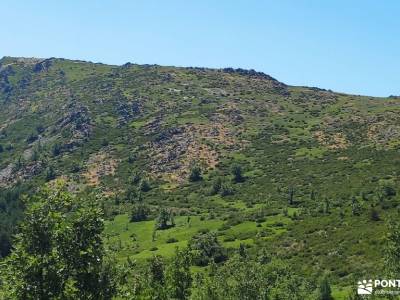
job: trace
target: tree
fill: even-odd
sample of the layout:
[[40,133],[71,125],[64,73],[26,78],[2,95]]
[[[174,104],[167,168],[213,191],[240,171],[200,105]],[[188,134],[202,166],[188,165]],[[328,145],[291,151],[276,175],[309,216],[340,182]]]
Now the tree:
[[378,212],[375,208],[371,208],[370,213],[370,220],[373,221],[379,221],[380,219],[379,213]]
[[223,197],[228,196],[234,194],[234,191],[231,185],[227,183],[223,183],[221,186],[220,191],[220,195]]
[[151,277],[151,282],[156,282],[160,284],[164,284],[165,282],[165,267],[164,262],[162,257],[158,255],[154,255],[149,261],[149,273]]
[[351,200],[352,201],[351,203],[352,215],[357,216],[361,214],[361,206],[359,202],[354,195]]
[[62,148],[60,144],[57,143],[53,145],[51,151],[51,152],[54,157],[59,155],[61,154],[61,150]]
[[127,202],[134,203],[134,202],[139,203],[143,201],[142,196],[141,190],[138,192],[135,187],[129,186],[127,189],[125,198]]
[[383,189],[383,194],[386,198],[390,198],[396,195],[396,191],[393,187],[389,186],[384,186]]
[[104,148],[105,147],[109,145],[109,141],[105,138],[103,138],[101,144]]
[[45,178],[47,182],[48,181],[52,180],[56,178],[56,173],[53,167],[53,166],[50,165],[46,170],[45,174]]
[[32,161],[38,161],[38,160],[40,156],[40,152],[39,152],[37,147],[35,147],[32,152],[30,159]]
[[172,213],[168,210],[164,208],[161,208],[159,215],[156,221],[156,228],[160,230],[168,229],[169,228],[175,226],[174,221]]
[[143,204],[145,203],[140,203],[135,205],[134,205],[131,211],[130,221],[133,222],[138,222],[147,220],[150,210],[147,205]]
[[27,192],[29,186],[18,182],[14,187],[8,188],[1,188],[0,191],[0,259],[10,254],[12,247],[12,236],[16,230],[16,225],[18,221],[22,218],[22,210],[24,206],[21,200],[23,193]]
[[252,261],[243,260],[243,259],[236,255],[231,258],[223,265],[219,267],[214,271],[211,268],[209,276],[212,277],[200,285],[196,284],[196,294],[202,294],[201,299],[238,299],[243,300],[264,299],[268,299],[268,290],[270,287],[266,277],[266,269],[261,265]]
[[215,195],[219,193],[221,189],[222,183],[222,179],[219,177],[218,177],[212,181],[212,183],[210,191],[210,195]]
[[149,183],[147,179],[144,178],[140,181],[139,186],[139,190],[143,192],[148,192],[151,188]]
[[132,177],[131,175],[131,180],[132,184],[138,184],[140,182],[141,178],[140,173],[138,172],[133,172]]
[[37,140],[38,138],[38,136],[34,133],[30,133],[28,137],[27,136],[26,141],[29,145],[30,144]]
[[134,153],[130,153],[127,160],[129,164],[130,163],[131,164],[135,162],[136,158],[136,155]]
[[246,259],[248,256],[247,251],[244,244],[242,243],[240,243],[238,251],[239,256],[243,259]]
[[233,176],[233,181],[236,183],[243,182],[244,180],[242,168],[240,165],[234,164],[231,169],[231,172]]
[[258,255],[258,261],[259,263],[265,265],[263,264],[267,264],[271,262],[271,256],[264,247],[263,249],[262,247],[262,249]]
[[208,232],[206,233],[199,233],[193,236],[189,243],[189,249],[194,253],[193,258],[194,256],[194,263],[199,266],[203,266],[207,265],[211,262],[215,262],[217,263],[225,260],[226,258],[225,250],[218,241],[216,233]]
[[329,283],[326,277],[324,277],[321,282],[318,292],[318,300],[331,300],[332,298],[331,292],[331,288]]
[[159,300],[168,299],[167,295],[166,286],[165,265],[162,257],[158,255],[154,255],[149,261],[147,273],[147,281],[148,289],[147,293],[150,299],[155,299]]
[[23,165],[23,159],[20,155],[16,161],[15,160],[14,168],[13,166],[14,172],[20,171],[19,170],[21,169]]
[[178,247],[174,256],[167,270],[167,282],[169,298],[172,299],[177,299],[181,300],[188,299],[190,295],[190,290],[192,283],[192,278],[191,274],[190,269],[192,258],[190,251],[187,249],[181,250],[180,251]]
[[192,167],[190,171],[189,180],[190,182],[194,182],[202,180],[201,171],[200,167],[196,165]]
[[0,152],[1,154],[4,150],[3,146],[0,144]]
[[3,272],[2,280],[8,297],[13,299],[111,299],[115,292],[114,275],[114,269],[106,262],[101,235],[104,227],[101,212],[94,204],[82,199],[77,199],[66,191],[62,182],[58,181],[52,188],[45,188],[37,195],[32,198],[26,212],[26,216],[21,226],[13,251],[0,268]]
[[40,124],[36,126],[36,131],[38,134],[42,134],[45,130],[45,127],[41,124]]

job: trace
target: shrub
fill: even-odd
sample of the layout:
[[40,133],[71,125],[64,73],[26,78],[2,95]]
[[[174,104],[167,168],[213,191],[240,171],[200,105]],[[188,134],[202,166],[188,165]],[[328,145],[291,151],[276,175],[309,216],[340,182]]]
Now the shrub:
[[393,187],[389,186],[385,186],[383,189],[383,193],[385,197],[390,198],[396,195],[396,191]]
[[61,145],[59,144],[54,144],[52,147],[51,152],[53,156],[57,156],[60,155],[61,151]]
[[150,214],[150,209],[144,204],[137,204],[139,205],[134,205],[134,207],[132,208],[130,220],[132,222],[138,222],[147,220],[148,216],[149,212]]
[[127,160],[129,164],[130,163],[131,164],[135,162],[136,158],[136,155],[134,153],[130,153]]
[[193,166],[191,169],[189,177],[189,181],[192,182],[194,182],[202,180],[201,171],[200,167],[196,166]]
[[179,241],[175,238],[171,237],[167,239],[166,242],[167,243],[175,243]]
[[149,183],[147,179],[143,179],[140,181],[139,188],[142,192],[148,192],[151,188]]
[[233,176],[233,181],[236,183],[243,182],[244,180],[242,168],[240,165],[235,164],[235,165],[232,166],[231,171],[231,172]]
[[378,211],[376,209],[372,208],[370,212],[370,220],[373,221],[379,221],[380,219]]
[[220,194],[223,197],[227,196],[232,195],[234,194],[234,190],[233,189],[231,185],[230,187],[230,185],[226,183],[221,185]]
[[175,226],[174,220],[172,212],[164,208],[162,208],[159,213],[159,215],[156,221],[156,229],[160,230],[164,230],[169,228]]
[[36,128],[36,132],[39,134],[43,133],[45,131],[45,127],[42,125],[37,125]]
[[46,170],[45,175],[46,181],[48,181],[52,180],[56,178],[56,174],[54,168],[51,166],[49,166]]
[[37,140],[38,138],[38,136],[32,133],[26,138],[26,142],[29,144],[30,144]]
[[189,249],[194,252],[194,263],[199,266],[203,266],[207,265],[211,262],[220,262],[225,261],[227,257],[226,258],[225,250],[220,244],[215,233],[209,232],[207,233],[199,233],[192,237],[192,238],[189,242]]
[[218,178],[214,179],[211,186],[209,194],[211,195],[215,195],[219,193],[221,189],[222,184],[222,180],[219,176]]

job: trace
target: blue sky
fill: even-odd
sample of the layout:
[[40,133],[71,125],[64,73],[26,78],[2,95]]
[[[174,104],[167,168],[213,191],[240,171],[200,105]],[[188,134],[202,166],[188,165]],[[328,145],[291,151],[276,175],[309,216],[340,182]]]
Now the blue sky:
[[1,4],[0,33],[1,39],[0,56],[61,57],[113,64],[121,64],[128,62],[183,66],[228,67],[252,68],[266,73],[288,84],[314,86],[350,93],[377,96],[400,95],[400,1],[341,0],[297,1],[209,0],[194,1],[162,0],[157,1],[87,0],[52,1],[42,0],[2,0]]

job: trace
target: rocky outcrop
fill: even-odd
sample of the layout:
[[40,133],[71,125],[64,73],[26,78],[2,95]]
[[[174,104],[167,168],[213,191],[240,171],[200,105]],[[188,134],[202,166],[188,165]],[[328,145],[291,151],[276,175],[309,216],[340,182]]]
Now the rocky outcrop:
[[48,69],[52,66],[53,62],[53,59],[46,59],[44,60],[39,62],[34,65],[33,70],[36,74],[37,73],[48,71]]
[[19,181],[26,181],[37,175],[41,173],[43,169],[42,164],[39,160],[34,162],[31,162],[24,165],[17,169],[15,164],[12,163],[8,165],[4,169],[0,170],[0,187],[4,187],[3,188],[12,186]]
[[140,116],[142,110],[142,106],[140,101],[136,100],[137,101],[128,101],[130,102],[123,101],[119,101],[116,108],[116,111],[119,117],[118,122],[119,126],[122,126]]
[[63,151],[68,151],[72,150],[83,142],[88,139],[93,129],[93,125],[91,123],[91,119],[89,109],[85,106],[78,104],[74,103],[67,106],[62,109],[67,112],[57,121],[56,126],[57,130],[62,130],[67,128],[72,132],[72,137],[62,147]]

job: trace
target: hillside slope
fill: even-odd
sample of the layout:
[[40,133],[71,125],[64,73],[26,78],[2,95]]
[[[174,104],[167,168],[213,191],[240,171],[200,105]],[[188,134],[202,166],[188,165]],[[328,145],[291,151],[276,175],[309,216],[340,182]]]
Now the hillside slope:
[[[17,199],[24,193],[32,193],[38,186],[62,176],[71,190],[77,193],[95,192],[102,200],[108,221],[106,236],[112,250],[122,259],[129,256],[141,259],[156,253],[168,256],[176,245],[183,245],[199,230],[216,230],[225,247],[233,249],[244,243],[254,253],[262,248],[291,261],[296,269],[310,276],[329,271],[340,281],[348,282],[348,276],[379,274],[385,220],[397,213],[398,200],[400,132],[400,98],[376,98],[342,94],[316,88],[288,86],[263,73],[239,69],[180,68],[130,64],[114,66],[61,59],[34,59],[5,57],[0,60],[0,216],[2,224],[2,255],[8,254],[9,236],[24,207]],[[154,221],[129,222],[130,209],[138,201],[143,201],[151,207],[151,217],[155,217],[160,206],[170,208],[176,216],[176,226],[159,234],[156,240],[151,238]],[[243,169],[243,179],[234,181],[231,169],[236,165]],[[200,167],[202,180],[188,181],[194,166]]]

